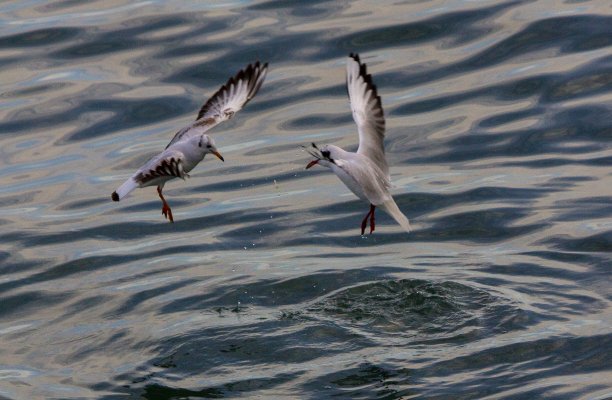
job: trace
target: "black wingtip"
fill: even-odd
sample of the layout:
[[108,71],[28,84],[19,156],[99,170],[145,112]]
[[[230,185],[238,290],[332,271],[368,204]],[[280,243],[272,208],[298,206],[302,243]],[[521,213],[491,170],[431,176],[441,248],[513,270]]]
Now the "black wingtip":
[[350,53],[349,57],[351,58],[359,64],[359,68],[360,70],[359,74],[364,77],[364,79],[368,80],[368,78],[371,82],[371,76],[367,74],[367,69],[366,64],[361,62],[359,55],[356,53]]
[[[259,68],[262,70],[266,69],[268,66],[268,62],[265,62],[263,63],[258,60],[253,64],[252,63],[252,68],[254,69]],[[250,64],[249,66],[251,66]]]
[[[384,118],[384,113],[381,99],[376,86],[373,81],[372,75],[367,73],[367,68],[366,64],[361,62],[358,53],[350,53],[349,57],[358,63],[359,69],[359,74],[363,79],[367,86],[367,90],[371,90],[373,96],[376,100],[378,107],[380,111],[380,116]],[[348,91],[348,85],[347,87],[347,93]],[[347,77],[348,80],[348,74]]]
[[[368,88],[372,90],[374,96],[379,103],[381,101],[378,93],[377,88],[373,81],[372,75],[367,73],[367,68],[366,64],[361,62],[358,53],[350,53],[350,57],[354,59],[359,65],[359,75],[362,76],[365,82],[368,86]],[[380,108],[382,109],[382,105]]]
[[119,196],[116,191],[112,193],[111,197],[113,201],[118,201],[120,200]]

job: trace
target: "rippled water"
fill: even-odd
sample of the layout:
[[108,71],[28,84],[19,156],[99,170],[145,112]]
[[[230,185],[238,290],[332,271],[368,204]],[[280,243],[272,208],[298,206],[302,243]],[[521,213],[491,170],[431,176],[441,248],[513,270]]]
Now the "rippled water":
[[[151,399],[229,397],[294,398],[611,398],[612,310],[611,297],[612,203],[612,10],[608,1],[428,1],[375,3],[367,1],[88,2],[68,1],[12,1],[0,3],[0,168],[0,397],[15,399],[56,398],[142,398]],[[345,57],[351,52],[360,53],[379,88],[387,118],[387,147],[397,204],[411,220],[414,231],[407,235],[387,216],[379,212],[375,235],[359,237],[359,224],[368,209],[324,169],[302,170],[309,158],[298,146],[314,141],[356,148],[357,139],[344,88]],[[110,193],[146,159],[165,146],[177,129],[193,120],[201,103],[235,72],[256,59],[270,62],[270,73],[259,95],[231,121],[212,132],[227,162],[206,158],[187,181],[172,182],[165,187],[177,223],[164,221],[154,187],[137,191],[121,203],[110,202]]]

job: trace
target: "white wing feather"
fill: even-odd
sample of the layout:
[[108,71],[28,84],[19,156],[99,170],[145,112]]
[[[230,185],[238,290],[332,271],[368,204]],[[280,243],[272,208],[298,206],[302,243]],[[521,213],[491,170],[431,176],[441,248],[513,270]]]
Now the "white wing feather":
[[370,158],[387,176],[389,172],[384,150],[385,120],[380,97],[378,96],[376,87],[373,82],[371,75],[367,74],[366,66],[360,62],[359,56],[351,54],[347,62],[347,87],[353,118],[358,127],[359,139],[359,147],[357,153]]

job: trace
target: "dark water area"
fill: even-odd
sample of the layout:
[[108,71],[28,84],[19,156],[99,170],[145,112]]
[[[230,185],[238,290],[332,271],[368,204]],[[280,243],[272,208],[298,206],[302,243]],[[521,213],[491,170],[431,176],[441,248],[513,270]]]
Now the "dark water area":
[[[0,399],[350,398],[355,399],[612,399],[612,259],[612,10],[608,1],[292,1],[163,2],[155,1],[33,1],[0,2]],[[378,213],[376,233],[360,237],[359,225],[368,208],[326,170],[303,170],[310,157],[299,147],[314,141],[356,150],[358,140],[345,91],[345,62],[350,52],[358,52],[377,84],[387,119],[386,147],[397,204],[410,219],[414,232],[404,233],[389,216]],[[185,181],[173,181],[164,188],[177,222],[165,222],[154,187],[137,190],[119,204],[110,201],[110,193],[197,115],[200,105],[234,73],[255,60],[270,62],[270,72],[260,92],[235,118],[210,132],[227,161],[206,158]]]

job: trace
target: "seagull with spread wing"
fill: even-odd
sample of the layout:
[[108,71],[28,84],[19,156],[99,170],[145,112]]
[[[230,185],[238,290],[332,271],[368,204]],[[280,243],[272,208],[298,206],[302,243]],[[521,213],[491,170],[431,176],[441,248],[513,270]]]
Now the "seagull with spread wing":
[[167,181],[177,178],[185,179],[190,171],[209,153],[213,154],[222,161],[225,161],[215,146],[214,140],[204,132],[229,119],[246,105],[256,94],[263,83],[268,70],[268,63],[261,65],[257,62],[249,65],[231,78],[203,105],[198,114],[196,121],[178,131],[163,152],[153,157],[138,170],[113,193],[111,197],[113,201],[119,201],[135,189],[150,186],[157,186],[157,191],[162,202],[162,213],[170,222],[174,222],[172,212],[162,193],[163,187]]
[[335,145],[326,145],[319,147],[314,143],[306,150],[316,159],[308,163],[306,170],[317,164],[331,169],[340,179],[356,196],[370,204],[370,209],[361,224],[361,234],[364,234],[369,218],[370,226],[370,235],[375,229],[375,207],[380,207],[396,220],[399,225],[406,231],[411,231],[409,221],[399,209],[389,191],[391,186],[388,166],[384,150],[385,122],[384,115],[380,97],[370,75],[366,72],[366,65],[361,62],[358,54],[350,54],[347,63],[347,86],[349,99],[353,117],[358,129],[359,139],[359,146],[356,153],[346,151]]

